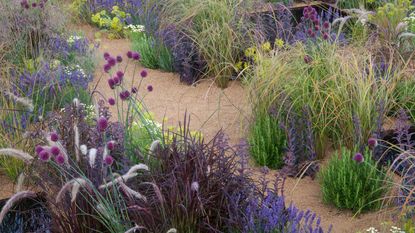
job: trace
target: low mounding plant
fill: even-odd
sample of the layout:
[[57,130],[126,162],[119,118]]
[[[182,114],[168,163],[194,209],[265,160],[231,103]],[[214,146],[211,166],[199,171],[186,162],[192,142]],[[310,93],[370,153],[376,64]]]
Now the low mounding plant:
[[379,208],[386,193],[389,189],[388,178],[386,171],[377,167],[377,163],[371,158],[371,152],[366,148],[362,153],[353,151],[343,147],[340,151],[335,154],[321,171],[319,175],[324,202],[332,204],[341,209],[349,209],[356,213]]
[[285,131],[282,127],[277,119],[271,116],[267,113],[258,113],[251,128],[249,136],[250,154],[259,165],[277,169],[281,168],[284,164],[283,158],[286,146],[286,135]]

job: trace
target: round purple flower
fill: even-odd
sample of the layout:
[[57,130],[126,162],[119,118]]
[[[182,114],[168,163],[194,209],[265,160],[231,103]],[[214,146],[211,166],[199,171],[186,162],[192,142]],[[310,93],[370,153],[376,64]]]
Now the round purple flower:
[[131,90],[132,93],[135,94],[138,92],[138,88],[137,87],[133,87]]
[[111,97],[108,99],[108,101],[109,105],[114,106],[115,104],[115,99]]
[[104,117],[100,117],[97,122],[98,129],[100,132],[104,132],[107,129],[108,125],[108,120]]
[[326,29],[328,29],[330,27],[330,23],[327,21],[326,20],[323,24],[323,28]]
[[105,64],[104,66],[104,70],[107,74],[111,69],[111,65],[109,64]]
[[115,66],[116,64],[116,59],[112,57],[109,57],[108,60],[107,59],[109,65],[111,66]]
[[377,144],[378,144],[376,139],[374,138],[370,138],[369,137],[368,142],[369,147],[373,148],[377,146]]
[[313,31],[310,36],[312,38],[314,38],[316,35],[315,31],[314,33]]
[[140,76],[143,78],[147,77],[148,73],[146,70],[142,70],[140,73]]
[[107,144],[108,151],[109,150],[114,150],[115,146],[115,142],[113,141],[109,141]]
[[123,60],[121,55],[119,55],[116,57],[116,61],[119,63],[121,63]]
[[323,32],[323,38],[324,40],[328,40],[329,38],[329,34],[325,32],[324,34]]
[[33,2],[32,5],[33,8],[36,8],[37,7],[37,3],[35,2]]
[[310,37],[311,36],[313,32],[311,28],[310,27],[307,31],[307,33]]
[[39,155],[44,149],[42,146],[38,145],[35,147],[35,151],[37,155],[38,154]]
[[124,73],[121,71],[117,71],[117,73],[116,74],[119,79],[122,80],[123,76],[124,78]]
[[108,157],[107,155],[104,159],[104,163],[108,166],[111,166],[112,165],[114,161],[113,157],[108,155]]
[[40,152],[39,157],[40,160],[44,161],[48,161],[50,159],[50,155],[48,151],[46,150],[42,150],[44,151]]
[[360,164],[361,163],[364,161],[364,158],[362,154],[360,153],[356,153],[353,158],[353,160]]
[[57,133],[55,132],[51,132],[50,135],[50,140],[54,142],[57,142],[59,139],[59,137]]
[[108,59],[110,56],[111,55],[107,52],[105,52],[103,56],[105,60],[109,60]]
[[60,165],[64,164],[65,160],[64,156],[61,154],[55,157],[55,162],[59,165]]
[[115,85],[119,85],[120,83],[120,79],[116,76],[113,78]]
[[126,90],[126,91],[121,92],[119,95],[121,99],[122,100],[126,100],[130,97],[130,93]]
[[60,149],[56,146],[52,146],[50,149],[51,154],[52,154],[56,156],[60,154]]
[[132,54],[132,59],[137,60],[137,61],[141,59],[139,58],[141,58],[139,53],[135,52]]
[[109,80],[108,78],[108,84],[111,89],[115,89],[114,88],[116,84],[115,80],[110,78]]
[[152,92],[153,90],[153,86],[152,85],[148,85],[147,88],[148,92]]
[[128,51],[127,53],[127,57],[131,59],[133,56],[133,52],[132,51]]
[[39,6],[42,10],[44,8],[44,4],[45,3],[41,2],[40,1]]
[[315,25],[315,31],[319,31],[320,30],[320,26],[319,25]]

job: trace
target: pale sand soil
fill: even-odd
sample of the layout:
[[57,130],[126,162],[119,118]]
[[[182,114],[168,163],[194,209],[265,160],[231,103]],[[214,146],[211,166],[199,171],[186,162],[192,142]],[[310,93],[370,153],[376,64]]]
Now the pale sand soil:
[[[180,83],[178,75],[170,73],[166,73],[155,70],[149,70],[149,76],[145,78],[141,92],[146,92],[145,88],[149,83],[154,87],[154,91],[146,95],[145,103],[148,109],[155,114],[156,120],[162,121],[163,117],[168,117],[168,125],[177,125],[177,121],[182,121],[185,112],[191,115],[191,128],[200,129],[206,138],[212,138],[218,130],[223,129],[230,138],[233,144],[237,143],[239,139],[244,137],[250,113],[249,103],[247,97],[247,92],[239,82],[232,82],[227,89],[222,90],[213,85],[211,80],[202,82],[196,86],[188,86]],[[303,209],[309,209],[321,216],[323,225],[327,227],[333,223],[335,233],[353,233],[359,231],[364,231],[371,226],[379,226],[382,221],[390,220],[390,213],[374,213],[362,214],[355,218],[351,212],[339,210],[322,202],[320,187],[317,180],[312,180],[308,177],[301,180],[291,179],[286,180],[285,191],[287,202],[294,202],[297,207]],[[107,51],[112,55],[125,55],[130,48],[130,42],[124,39],[118,40],[108,40],[102,37],[98,55],[99,66],[97,70],[95,82],[97,83],[98,91],[107,98],[113,95],[113,91],[108,86],[106,80],[108,78],[105,74],[99,83],[99,78],[102,74],[102,65],[104,61],[102,54]],[[79,29],[84,31],[89,38],[93,38],[95,30],[87,26],[80,26]],[[126,72],[125,78],[127,85],[131,82],[133,71],[131,64]],[[267,176],[272,183],[277,172],[273,171]],[[139,67],[136,72],[140,72],[143,68]],[[259,167],[254,169],[258,171]]]

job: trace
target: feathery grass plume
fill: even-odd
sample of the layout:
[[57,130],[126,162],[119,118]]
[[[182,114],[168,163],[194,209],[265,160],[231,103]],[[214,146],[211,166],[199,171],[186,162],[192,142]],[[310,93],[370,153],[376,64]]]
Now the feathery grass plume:
[[18,103],[19,103],[29,110],[31,113],[34,109],[34,108],[32,100],[27,98],[19,97],[8,91],[4,91],[3,93],[8,97]]
[[22,191],[13,195],[6,203],[3,207],[0,213],[0,225],[4,219],[5,216],[16,203],[24,199],[31,198],[35,198],[36,196],[36,194],[34,192],[30,191]]
[[64,185],[58,193],[56,197],[56,203],[59,203],[62,199],[64,194],[71,188],[72,188],[71,193],[71,198],[72,196],[71,202],[74,202],[76,199],[77,194],[79,191],[80,187],[85,187],[88,183],[85,179],[81,178],[76,178],[74,179],[73,179],[64,184]]
[[172,228],[170,229],[165,233],[177,233],[177,230],[174,228]]
[[92,148],[89,150],[88,157],[88,161],[91,168],[94,168],[95,164],[96,157],[97,151],[97,149],[96,148]]
[[10,156],[16,158],[20,159],[28,163],[32,161],[33,159],[33,157],[27,153],[20,150],[15,149],[11,148],[2,148],[4,149],[0,149],[0,155]]
[[74,147],[76,159],[77,163],[78,162],[80,161],[79,150],[80,149],[79,142],[79,130],[77,125],[75,123],[74,125],[74,143],[75,141],[74,145],[75,149]]
[[142,230],[147,228],[140,226],[136,225],[135,227],[131,228],[124,233],[133,233],[137,231],[135,230]]
[[149,167],[146,165],[141,163],[136,165],[135,165],[129,169],[130,170],[126,173],[128,174],[135,173],[139,170],[144,170],[149,171]]
[[150,151],[149,156],[152,154],[154,154],[154,153],[159,146],[160,144],[160,140],[155,140],[151,143],[149,153]]
[[126,174],[118,177],[114,179],[114,180],[99,186],[99,189],[104,189],[119,183],[120,182],[126,182],[130,179],[133,178],[139,174],[137,173],[128,173]]
[[121,188],[127,196],[128,196],[132,199],[134,197],[141,200],[145,202],[147,202],[147,198],[143,195],[136,191],[128,187],[124,182],[121,182],[119,183]]
[[25,177],[24,173],[22,173],[18,176],[17,183],[15,189],[15,191],[16,193],[21,191],[24,183]]

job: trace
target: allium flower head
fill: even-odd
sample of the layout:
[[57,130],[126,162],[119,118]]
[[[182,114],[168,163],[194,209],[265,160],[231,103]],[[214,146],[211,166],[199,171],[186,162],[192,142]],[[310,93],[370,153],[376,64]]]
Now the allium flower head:
[[50,140],[54,142],[57,142],[59,139],[59,137],[57,133],[55,132],[51,132],[50,135]]
[[119,95],[122,101],[123,100],[127,100],[130,96],[130,92],[126,90],[126,91],[121,92]]
[[108,73],[111,69],[111,65],[109,64],[105,64],[104,67],[103,66],[105,72]]
[[141,58],[139,53],[135,52],[132,54],[132,59],[136,60],[137,61],[141,59],[139,58]]
[[116,60],[119,64],[120,63],[123,61],[122,56],[118,55],[116,58]]
[[108,59],[110,56],[111,55],[107,52],[105,52],[103,56],[105,60],[109,60]]
[[102,132],[103,132],[107,129],[108,125],[108,120],[104,117],[100,117],[97,122],[97,126],[99,131]]
[[330,27],[330,23],[327,21],[326,20],[323,24],[323,28],[326,29],[328,29]]
[[148,73],[146,70],[142,70],[140,73],[140,76],[143,78],[147,77]]
[[33,8],[36,8],[37,7],[37,3],[35,2],[33,2],[32,5]]
[[324,32],[323,34],[323,38],[324,40],[328,40],[329,38],[329,36],[327,32]]
[[153,90],[153,86],[152,85],[148,85],[147,88],[148,92],[152,92]]
[[111,89],[114,89],[115,88],[115,84],[116,84],[115,80],[110,78],[109,80],[108,78],[108,84]]
[[60,165],[64,164],[65,160],[64,156],[60,154],[59,155],[55,157],[55,162],[59,165]]
[[370,138],[369,137],[368,142],[369,147],[373,148],[377,146],[377,144],[378,144],[376,139],[374,138]]
[[39,155],[44,149],[42,146],[38,145],[35,147],[35,151],[37,155],[38,154]]
[[109,105],[114,106],[115,104],[115,99],[111,97],[108,99],[108,101]]
[[117,73],[116,74],[119,79],[122,80],[124,76],[124,73],[121,71],[117,71]]
[[56,156],[60,154],[60,149],[56,146],[52,146],[50,149],[51,154],[52,154]]
[[132,57],[133,59],[133,52],[132,51],[128,51],[127,53],[127,57],[131,59]]
[[39,153],[39,159],[43,161],[48,161],[50,159],[50,155],[48,151],[47,150],[43,150],[43,151]]
[[112,57],[109,57],[108,60],[108,64],[111,66],[115,66],[116,64],[116,59]]
[[115,85],[119,85],[120,83],[120,78],[119,80],[118,76],[117,76],[113,77],[113,78]]
[[108,151],[109,150],[114,150],[115,146],[115,142],[113,141],[109,141],[107,144]]
[[364,158],[362,154],[360,153],[356,153],[353,158],[353,160],[354,160],[358,163],[362,163],[364,160]]
[[312,58],[308,55],[305,55],[304,57],[304,61],[306,64],[310,64],[312,62]]
[[107,166],[111,166],[113,164],[114,160],[112,156],[109,155],[104,158],[104,162]]
[[138,88],[137,87],[133,87],[131,90],[132,93],[135,94],[138,92]]

